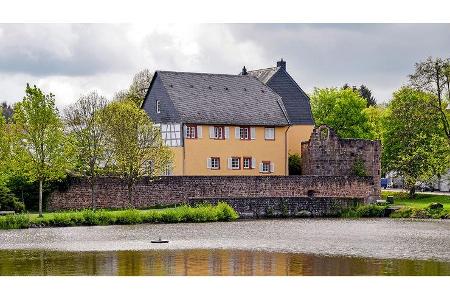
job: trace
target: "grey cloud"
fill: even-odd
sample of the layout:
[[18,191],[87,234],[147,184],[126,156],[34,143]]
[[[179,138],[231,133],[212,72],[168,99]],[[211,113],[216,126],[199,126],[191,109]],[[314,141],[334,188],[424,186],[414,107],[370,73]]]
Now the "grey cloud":
[[[126,70],[135,64],[133,55],[127,55],[126,25],[92,24],[2,24],[0,28],[0,71],[4,73],[23,73],[35,75],[89,75],[108,72],[116,72]],[[135,49],[127,49],[131,52]]]

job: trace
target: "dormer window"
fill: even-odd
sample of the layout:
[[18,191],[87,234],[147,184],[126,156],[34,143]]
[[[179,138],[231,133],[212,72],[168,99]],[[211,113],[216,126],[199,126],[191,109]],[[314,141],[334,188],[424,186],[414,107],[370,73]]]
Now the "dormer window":
[[159,113],[160,113],[160,102],[158,99],[156,102],[156,112]]

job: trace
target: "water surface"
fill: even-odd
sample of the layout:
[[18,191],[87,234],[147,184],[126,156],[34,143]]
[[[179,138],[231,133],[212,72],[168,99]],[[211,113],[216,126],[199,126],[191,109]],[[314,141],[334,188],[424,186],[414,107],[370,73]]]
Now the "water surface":
[[[338,219],[290,219],[286,220],[257,220],[222,223],[184,224],[152,224],[124,226],[53,228],[0,231],[0,275],[173,275],[382,275],[450,275],[450,222],[443,220],[408,220],[374,219],[348,220]],[[151,244],[151,240],[159,237],[170,240],[169,244]]]

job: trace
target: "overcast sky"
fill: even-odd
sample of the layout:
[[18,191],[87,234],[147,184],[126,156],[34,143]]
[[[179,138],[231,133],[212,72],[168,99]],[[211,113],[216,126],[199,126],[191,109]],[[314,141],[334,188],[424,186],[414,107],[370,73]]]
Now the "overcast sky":
[[79,95],[95,90],[109,98],[117,91],[127,88],[136,72],[145,69],[238,74],[244,65],[249,69],[272,67],[281,58],[287,61],[287,70],[307,93],[311,93],[315,87],[327,87],[365,84],[371,89],[379,102],[386,102],[394,91],[407,81],[407,75],[413,71],[414,63],[431,56],[450,57],[450,24],[238,24],[175,24],[171,25],[131,24],[0,24],[0,101],[16,102],[22,99],[26,83],[36,84],[45,91],[55,93],[58,106],[63,106],[76,100]]

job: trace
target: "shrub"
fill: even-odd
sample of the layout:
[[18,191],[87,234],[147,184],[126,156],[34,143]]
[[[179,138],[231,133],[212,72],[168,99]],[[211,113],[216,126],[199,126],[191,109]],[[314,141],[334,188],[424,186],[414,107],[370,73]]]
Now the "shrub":
[[28,215],[23,214],[20,214],[16,215],[9,215],[0,217],[0,229],[14,229],[29,228],[30,224],[30,219]]
[[2,185],[0,185],[0,210],[14,211],[17,212],[23,212],[25,208],[24,204],[21,202],[19,200],[6,186]]
[[357,158],[354,162],[352,168],[352,175],[358,176],[361,177],[367,176],[367,172],[365,167],[364,162],[361,158]]
[[434,210],[435,209],[443,209],[443,204],[439,203],[432,203],[430,204],[429,204],[427,208],[430,209]]
[[385,213],[386,206],[374,205],[360,205],[353,208],[346,209],[341,212],[340,216],[346,218],[351,218],[370,217],[382,217],[386,214]]
[[128,210],[117,212],[115,212],[115,224],[129,225],[134,224],[142,223],[142,218],[138,210],[134,209],[130,209]]
[[301,175],[301,158],[299,154],[290,154],[288,159],[288,163],[289,175]]
[[224,202],[219,202],[215,208],[221,213],[219,213],[219,217],[218,219],[222,221],[229,221],[238,219],[239,216],[235,210],[228,204]]

